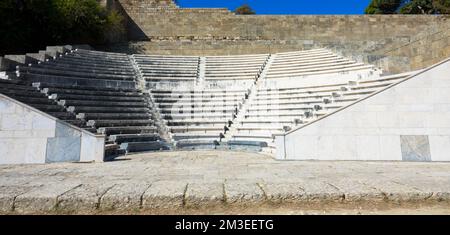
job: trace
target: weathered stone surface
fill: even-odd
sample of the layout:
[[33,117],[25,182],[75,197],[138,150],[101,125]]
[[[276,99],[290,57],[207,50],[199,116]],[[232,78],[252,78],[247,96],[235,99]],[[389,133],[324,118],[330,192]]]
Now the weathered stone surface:
[[346,202],[365,201],[369,201],[374,202],[382,200],[384,198],[382,192],[372,187],[365,185],[361,183],[356,179],[331,179],[326,180],[326,183],[343,193]]
[[219,206],[223,204],[224,200],[224,185],[217,183],[190,183],[187,187],[185,198],[185,202],[187,207],[208,207]]
[[0,213],[10,213],[13,211],[14,207],[14,202],[15,198],[28,191],[36,187],[24,186],[3,186],[1,187],[0,188]]
[[58,201],[57,210],[63,213],[91,213],[95,212],[98,208],[100,203],[100,199],[114,184],[110,182],[105,182],[101,184],[83,184],[69,191],[58,197]]
[[54,211],[58,201],[58,197],[66,192],[81,185],[77,183],[66,182],[61,184],[56,182],[55,183],[51,183],[27,192],[16,197],[14,207],[15,212],[23,214],[41,213],[50,212]]
[[106,193],[102,196],[100,204],[100,210],[106,210],[127,211],[131,212],[139,210],[141,208],[142,198],[144,193],[152,184],[144,182],[134,182],[130,181],[122,184],[118,184],[113,187]]
[[186,183],[181,182],[159,181],[152,184],[149,189],[147,189],[143,195],[142,201],[142,205],[143,209],[174,209],[183,207],[184,203],[184,197],[187,185]]
[[268,200],[273,203],[279,204],[284,203],[293,203],[302,202],[306,200],[306,195],[304,190],[300,183],[267,183],[265,184],[260,184],[261,188],[262,188],[266,195]]
[[299,181],[304,192],[306,200],[312,202],[341,202],[343,199],[343,193],[337,188],[327,183],[321,181],[317,179],[304,179]]
[[373,179],[367,180],[362,183],[368,186],[376,189],[380,191],[383,195],[385,200],[391,202],[407,202],[422,201],[427,199],[433,194],[431,193],[423,192],[414,187],[409,186],[386,179],[382,180],[383,179],[378,179]]
[[263,192],[257,183],[250,183],[230,182],[226,182],[224,186],[225,190],[225,200],[227,204],[232,205],[243,205],[254,204],[252,205],[259,204],[265,202],[266,198]]
[[[213,208],[224,210],[232,209],[238,214],[241,208],[259,208],[263,206],[273,206],[279,209],[287,204],[299,202],[301,208],[329,205],[342,206],[347,204],[368,205],[375,203],[402,205],[406,203],[439,203],[436,208],[444,208],[450,201],[450,163],[398,162],[372,162],[294,161],[284,162],[276,161],[266,155],[241,152],[211,151],[183,151],[136,154],[118,158],[130,160],[107,162],[100,164],[80,164],[60,163],[41,165],[0,165],[0,214],[11,213],[25,214],[56,213],[72,214],[113,213],[129,214],[142,213],[175,213],[190,210]],[[56,197],[58,202],[56,209],[52,210]],[[142,209],[139,208],[142,195]]]

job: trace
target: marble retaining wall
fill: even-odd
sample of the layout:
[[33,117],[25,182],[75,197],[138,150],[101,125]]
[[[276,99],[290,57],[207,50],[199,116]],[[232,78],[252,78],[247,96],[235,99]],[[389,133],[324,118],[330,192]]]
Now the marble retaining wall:
[[95,135],[91,133],[70,125],[31,107],[17,101],[1,94],[0,95],[0,164],[48,163],[57,162],[86,162],[90,161],[103,162],[104,146],[104,136],[100,135]]
[[283,136],[276,136],[277,154],[277,159],[296,160],[386,160],[409,161],[450,161],[450,76],[450,58],[443,62],[414,76],[407,80],[343,109],[301,128],[292,131]]

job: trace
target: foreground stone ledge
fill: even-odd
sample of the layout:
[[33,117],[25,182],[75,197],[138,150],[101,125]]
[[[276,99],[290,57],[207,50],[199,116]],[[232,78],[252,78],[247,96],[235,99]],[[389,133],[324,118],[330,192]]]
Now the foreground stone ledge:
[[214,207],[223,206],[225,200],[224,197],[224,185],[219,183],[210,183],[206,184],[194,183],[192,184],[188,184],[187,189],[185,196],[185,206],[188,208],[201,208]]
[[266,201],[266,197],[264,193],[259,185],[255,183],[248,183],[230,182],[226,182],[224,186],[225,200],[228,205],[241,206],[256,205],[264,203]]
[[76,188],[80,186],[80,184],[74,183],[65,183],[63,184],[53,183],[32,190],[18,196],[15,200],[14,204],[14,208],[15,212],[23,214],[36,213],[50,213],[56,210],[56,206],[58,205],[58,197],[63,194],[72,189]]
[[37,187],[23,186],[2,186],[4,187],[0,187],[0,214],[3,213],[9,213],[13,211],[14,209],[14,202],[16,198],[17,197]]
[[394,187],[392,191],[385,193],[377,189],[371,190],[363,184],[353,184],[349,186],[352,181],[334,182],[337,186],[332,186],[328,183],[314,181],[306,183],[240,183],[236,182],[214,183],[192,183],[159,181],[154,183],[137,182],[114,184],[82,184],[72,183],[27,187],[20,186],[14,187],[0,187],[0,214],[199,214],[217,213],[222,214],[250,211],[259,212],[283,209],[294,212],[312,210],[321,210],[325,211],[334,208],[345,210],[357,210],[363,208],[376,210],[394,207],[410,207],[426,205],[437,206],[441,209],[450,209],[450,203],[449,192],[438,192],[428,193],[405,186],[398,187],[395,183],[387,182],[383,190]]
[[361,162],[317,162],[313,161],[295,162],[278,162],[264,155],[238,152],[212,151],[186,151],[153,153],[125,156],[122,161],[107,162],[103,164],[63,164],[0,166],[0,214],[274,214],[359,214],[369,214],[396,208],[396,212],[402,213],[406,208],[409,214],[428,213],[450,214],[450,164],[446,163]]
[[101,197],[100,206],[100,210],[109,211],[107,210],[114,211],[132,212],[142,208],[142,197],[145,192],[152,184],[144,182],[138,183],[133,183],[131,182],[129,183],[115,185],[109,190]]
[[58,198],[57,211],[70,214],[74,213],[78,214],[91,213],[95,212],[99,207],[100,202],[100,198],[110,189],[115,185],[112,183],[106,183],[100,184],[83,184],[76,187],[65,193]]
[[162,181],[153,183],[143,195],[142,198],[142,208],[147,210],[156,209],[160,210],[163,209],[171,209],[182,208],[184,205],[184,197],[187,186],[187,183],[177,182],[169,182]]

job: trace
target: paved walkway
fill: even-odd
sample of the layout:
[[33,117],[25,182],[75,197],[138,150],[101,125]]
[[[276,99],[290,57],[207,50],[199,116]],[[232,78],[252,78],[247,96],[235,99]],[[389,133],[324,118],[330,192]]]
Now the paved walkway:
[[122,214],[141,213],[145,214],[186,213],[272,213],[291,214],[314,213],[367,213],[394,208],[409,208],[414,213],[418,207],[425,206],[432,208],[429,212],[450,213],[450,164],[446,163],[365,162],[351,162],[277,161],[268,156],[259,154],[236,152],[204,151],[150,153],[125,156],[111,162],[93,164],[89,163],[71,163],[39,165],[0,165],[0,213],[49,213],[78,214],[105,213]]

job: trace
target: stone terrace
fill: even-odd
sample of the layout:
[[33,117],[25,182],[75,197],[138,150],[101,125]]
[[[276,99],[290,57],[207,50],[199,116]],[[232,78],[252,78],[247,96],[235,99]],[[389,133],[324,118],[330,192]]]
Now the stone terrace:
[[0,165],[0,214],[16,213],[85,214],[132,214],[226,213],[303,213],[306,209],[326,211],[333,207],[350,209],[352,213],[362,213],[388,207],[408,207],[408,205],[431,205],[442,213],[448,213],[450,209],[450,164],[444,163],[368,162],[318,162],[308,161],[296,162],[276,161],[266,155],[237,152],[207,151],[191,151],[187,152],[171,152],[149,153],[124,156],[112,162],[97,164],[64,163],[41,165]]

